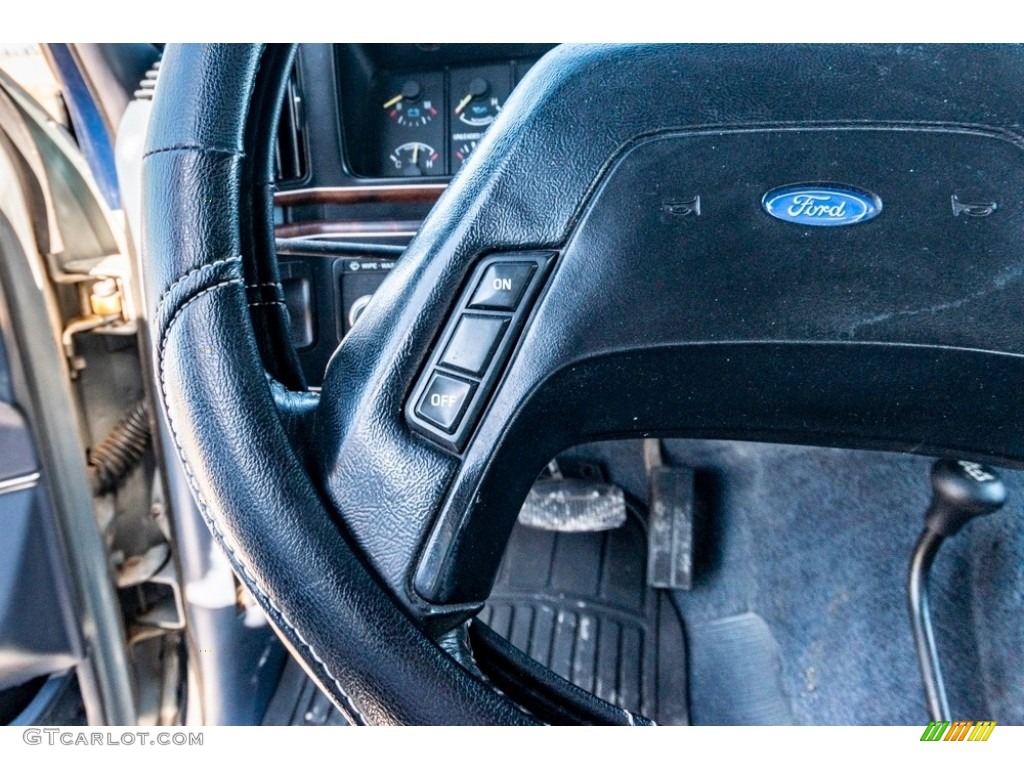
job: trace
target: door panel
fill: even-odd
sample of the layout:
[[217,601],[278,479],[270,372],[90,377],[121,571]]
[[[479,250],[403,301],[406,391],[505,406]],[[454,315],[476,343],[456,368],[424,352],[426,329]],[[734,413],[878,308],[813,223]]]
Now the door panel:
[[57,555],[51,514],[45,493],[39,484],[39,472],[27,427],[22,417],[10,403],[0,402],[0,690],[16,686],[34,678],[69,669],[77,663],[79,654],[67,624],[66,578]]

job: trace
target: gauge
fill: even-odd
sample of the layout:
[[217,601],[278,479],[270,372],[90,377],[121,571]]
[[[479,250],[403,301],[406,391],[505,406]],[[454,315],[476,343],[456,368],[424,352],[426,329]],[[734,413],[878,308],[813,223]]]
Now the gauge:
[[457,161],[458,167],[465,163],[469,156],[476,147],[478,142],[475,140],[470,140],[462,143],[454,150],[454,157]]
[[404,82],[400,91],[389,98],[382,105],[390,119],[399,125],[407,127],[418,127],[428,125],[439,112],[431,99],[425,97],[424,90],[420,81],[411,79]]
[[390,154],[389,159],[398,175],[410,176],[436,175],[435,165],[439,159],[438,153],[430,146],[421,142],[409,142],[398,147]]
[[501,110],[501,98],[497,95],[492,93],[491,83],[483,77],[474,77],[469,82],[466,88],[466,92],[460,95],[454,110],[455,114],[462,123],[475,127],[484,127],[491,124]]

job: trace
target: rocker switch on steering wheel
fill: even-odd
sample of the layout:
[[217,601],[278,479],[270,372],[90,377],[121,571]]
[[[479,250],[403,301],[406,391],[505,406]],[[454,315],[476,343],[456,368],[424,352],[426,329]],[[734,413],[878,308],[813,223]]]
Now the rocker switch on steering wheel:
[[406,407],[406,417],[413,427],[450,450],[461,451],[472,428],[486,404],[489,395],[513,349],[554,255],[550,253],[514,253],[488,256],[474,269],[421,374]]
[[447,431],[451,430],[461,416],[465,406],[475,388],[473,384],[438,373],[432,378],[421,399],[417,412],[419,416]]
[[479,282],[469,306],[474,309],[514,310],[522,296],[536,267],[534,263],[497,263],[488,267]]

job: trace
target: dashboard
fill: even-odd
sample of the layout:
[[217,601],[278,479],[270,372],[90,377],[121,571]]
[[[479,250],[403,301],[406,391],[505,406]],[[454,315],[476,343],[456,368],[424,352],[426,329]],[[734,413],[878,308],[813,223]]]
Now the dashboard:
[[301,44],[279,126],[274,220],[284,297],[291,318],[292,336],[308,385],[318,386],[331,356],[450,180],[462,167],[526,73],[554,44]]

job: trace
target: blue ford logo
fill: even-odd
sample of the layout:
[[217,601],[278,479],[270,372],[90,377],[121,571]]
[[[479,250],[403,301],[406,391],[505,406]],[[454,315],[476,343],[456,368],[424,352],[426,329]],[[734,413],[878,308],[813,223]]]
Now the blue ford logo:
[[781,220],[803,225],[828,227],[849,225],[867,221],[877,216],[882,210],[882,201],[873,193],[843,185],[823,184],[819,185],[795,184],[774,189],[765,194],[762,200],[763,208],[772,216]]

